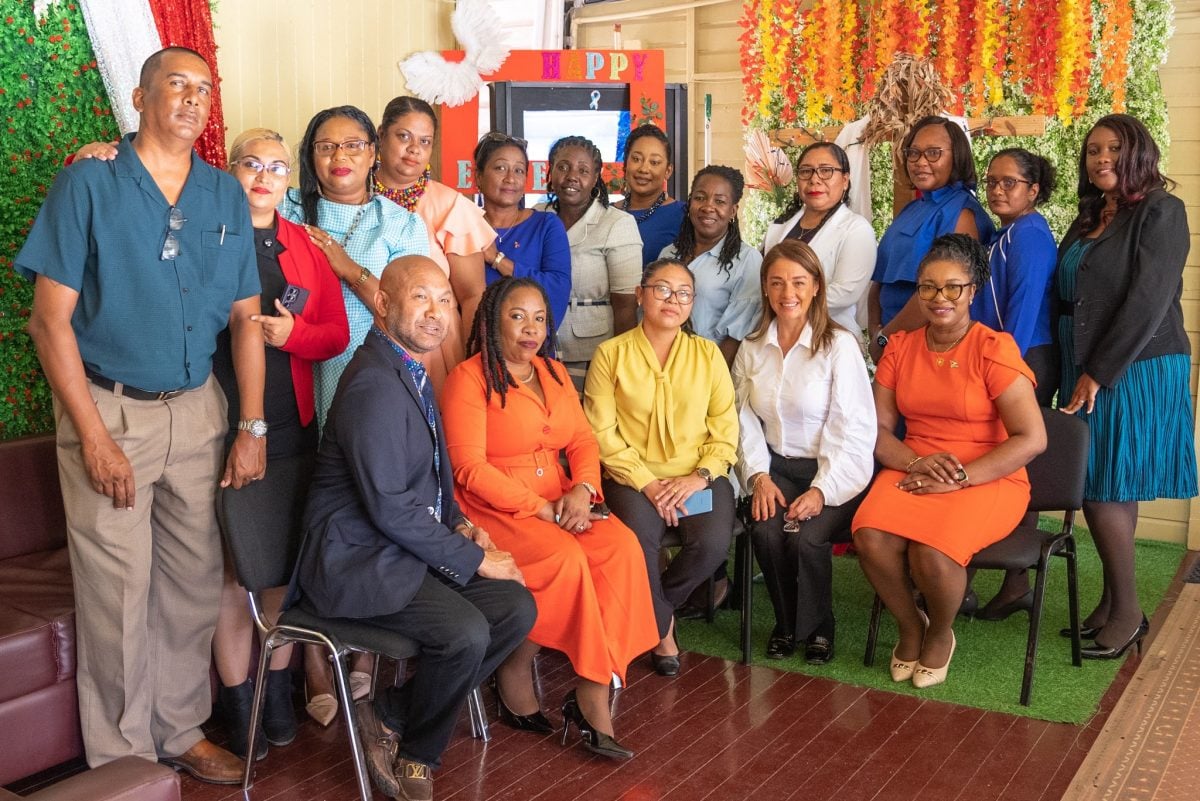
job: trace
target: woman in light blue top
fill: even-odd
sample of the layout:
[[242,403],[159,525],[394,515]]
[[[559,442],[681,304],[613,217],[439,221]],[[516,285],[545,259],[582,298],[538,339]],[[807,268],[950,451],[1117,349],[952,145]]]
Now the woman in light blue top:
[[696,333],[719,344],[727,363],[731,364],[740,341],[755,329],[761,312],[760,272],[762,257],[758,251],[742,241],[737,218],[738,204],[744,191],[744,179],[736,169],[719,165],[711,165],[700,170],[693,181],[688,200],[688,211],[675,242],[662,250],[661,257],[678,259],[687,264],[695,277],[695,299],[690,319]]
[[323,251],[340,280],[350,328],[350,343],[344,352],[315,366],[316,411],[322,428],[341,374],[372,324],[371,302],[384,267],[397,257],[413,254],[428,255],[429,239],[422,219],[383,197],[372,194],[377,131],[367,114],[351,105],[322,110],[311,119],[300,146],[300,188],[289,190],[278,211],[287,219],[304,224],[312,241]]

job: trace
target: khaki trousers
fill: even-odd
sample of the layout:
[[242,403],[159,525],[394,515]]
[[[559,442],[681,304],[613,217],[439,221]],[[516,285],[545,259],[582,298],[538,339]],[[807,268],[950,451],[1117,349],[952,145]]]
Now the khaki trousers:
[[65,508],[76,604],[77,682],[82,730],[88,764],[93,767],[129,754],[150,760],[183,753],[204,737],[199,727],[211,713],[209,671],[211,642],[217,616],[221,586],[222,555],[215,515],[215,495],[222,467],[223,439],[227,427],[225,398],[211,375],[204,386],[167,401],[136,401],[90,385],[94,401],[110,434],[132,464],[136,486],[135,509],[113,509],[112,499],[93,491],[84,468],[78,435],[65,411],[56,403],[58,465]]

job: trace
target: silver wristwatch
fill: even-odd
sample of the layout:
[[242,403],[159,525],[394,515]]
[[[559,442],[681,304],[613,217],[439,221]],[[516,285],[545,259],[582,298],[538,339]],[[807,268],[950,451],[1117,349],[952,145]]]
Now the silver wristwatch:
[[268,425],[266,421],[258,418],[239,421],[237,428],[241,431],[247,431],[254,437],[260,439],[266,436],[268,432]]

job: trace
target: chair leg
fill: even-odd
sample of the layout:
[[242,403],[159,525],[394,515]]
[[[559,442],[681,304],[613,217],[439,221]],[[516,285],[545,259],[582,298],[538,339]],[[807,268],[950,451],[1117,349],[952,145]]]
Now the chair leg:
[[472,730],[472,736],[485,742],[490,741],[490,732],[480,688],[476,686],[472,690],[468,697],[469,716]]
[[1077,667],[1082,667],[1079,610],[1077,575],[1076,546],[1073,536],[1068,538],[1064,543],[1063,555],[1067,562],[1069,618],[1071,632],[1072,664]]
[[868,628],[867,640],[863,665],[868,668],[873,666],[878,635],[879,626],[883,608],[880,596],[874,594],[872,610]]
[[242,787],[244,798],[249,801],[249,792],[253,785],[255,765],[254,755],[257,747],[257,738],[262,711],[265,700],[265,690],[266,674],[275,645],[274,638],[268,635],[263,641],[255,683],[250,722],[250,727],[247,739],[247,747]]
[[706,594],[705,617],[706,622],[711,624],[714,620],[715,616],[715,580],[711,574],[706,581]]
[[1027,707],[1031,701],[1032,684],[1037,652],[1049,559],[1048,548],[1044,546],[1037,568],[1037,576],[1035,581],[1033,603],[1029,613],[1029,626],[1023,676],[1020,697],[1020,704]]
[[364,749],[358,733],[356,708],[349,682],[348,671],[340,656],[335,653],[333,661],[335,676],[335,684],[340,703],[346,712],[345,720],[351,745],[352,755],[361,801],[373,801],[372,788],[366,771]]
[[742,652],[742,664],[749,665],[751,661],[752,641],[752,611],[753,555],[749,530],[744,529],[738,540],[737,551],[740,556],[738,580],[741,592],[740,615],[740,641]]

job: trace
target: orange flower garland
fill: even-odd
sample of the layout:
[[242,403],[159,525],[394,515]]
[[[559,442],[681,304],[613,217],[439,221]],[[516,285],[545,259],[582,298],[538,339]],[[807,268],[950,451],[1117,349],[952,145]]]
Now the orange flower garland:
[[1114,111],[1121,112],[1125,110],[1126,91],[1125,86],[1130,67],[1129,58],[1129,48],[1133,33],[1133,5],[1125,0],[1100,0],[1103,25],[1098,56],[1101,62],[1101,85],[1112,87],[1113,94],[1112,103]]

